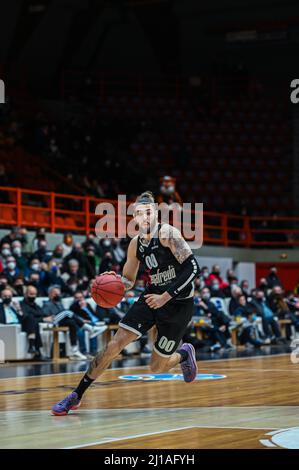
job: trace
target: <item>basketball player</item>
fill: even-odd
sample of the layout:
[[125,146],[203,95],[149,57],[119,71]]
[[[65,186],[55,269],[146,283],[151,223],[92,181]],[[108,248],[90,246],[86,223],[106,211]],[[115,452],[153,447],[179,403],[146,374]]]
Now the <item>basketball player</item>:
[[193,313],[193,294],[194,290],[193,281],[199,273],[199,267],[188,244],[176,228],[167,224],[158,224],[158,215],[152,193],[146,192],[137,198],[134,208],[134,217],[139,229],[139,235],[132,239],[128,247],[127,260],[123,269],[122,281],[126,290],[130,290],[134,285],[140,263],[146,266],[149,273],[150,280],[144,292],[128,311],[119,324],[119,329],[103,351],[98,354],[91,362],[87,372],[75,390],[52,408],[52,414],[57,415],[65,415],[71,410],[77,409],[80,405],[81,398],[90,385],[109,367],[111,363],[127,345],[139,338],[155,325],[158,333],[153,349],[150,365],[151,372],[156,373],[166,372],[180,364],[185,382],[193,382],[198,372],[193,345],[187,343],[178,348]]

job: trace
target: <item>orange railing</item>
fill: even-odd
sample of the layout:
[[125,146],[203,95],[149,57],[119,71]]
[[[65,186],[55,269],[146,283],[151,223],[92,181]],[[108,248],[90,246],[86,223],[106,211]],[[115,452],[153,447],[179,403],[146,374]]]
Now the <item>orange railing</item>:
[[[96,206],[102,202],[110,202],[116,207],[117,201],[77,195],[68,195],[50,192],[7,187],[0,187],[0,227],[23,226],[30,228],[45,227],[49,232],[68,231],[84,234],[94,232],[96,223],[100,218],[95,212]],[[204,211],[203,220],[203,236],[205,244],[247,247],[257,246],[264,247],[282,247],[299,246],[299,217],[250,217]],[[126,221],[130,221],[130,216],[126,216]],[[116,211],[116,228],[118,220]],[[191,226],[194,230],[194,225],[192,221]]]

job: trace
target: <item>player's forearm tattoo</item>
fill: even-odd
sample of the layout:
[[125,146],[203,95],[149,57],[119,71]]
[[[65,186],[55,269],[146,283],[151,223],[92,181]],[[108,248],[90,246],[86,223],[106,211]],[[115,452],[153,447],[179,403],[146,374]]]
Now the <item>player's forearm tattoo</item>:
[[192,255],[192,251],[190,247],[186,241],[184,239],[178,230],[173,227],[170,226],[168,231],[169,235],[168,234],[169,239],[168,244],[173,254],[179,263],[181,264]]
[[135,282],[131,281],[124,276],[121,276],[121,279],[125,287],[125,289],[126,291],[131,289],[134,285],[134,283]]

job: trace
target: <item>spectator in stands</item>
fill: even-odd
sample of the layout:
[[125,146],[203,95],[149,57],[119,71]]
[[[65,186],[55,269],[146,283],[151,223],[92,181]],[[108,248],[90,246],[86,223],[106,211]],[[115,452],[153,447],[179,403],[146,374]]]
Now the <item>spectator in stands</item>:
[[58,266],[62,266],[63,262],[63,248],[62,244],[57,244],[53,251],[51,260],[53,260]]
[[230,285],[232,280],[237,278],[233,269],[227,269],[226,274],[226,279]]
[[32,315],[39,323],[44,322],[52,322],[52,316],[47,317],[44,312],[42,308],[37,304],[36,300],[38,292],[36,288],[30,285],[26,287],[24,298],[22,302],[20,303],[22,311],[23,311],[24,315]]
[[219,285],[219,289],[223,289],[229,285],[221,278],[221,270],[219,265],[213,265],[212,270],[207,279],[207,286],[211,286],[212,282],[213,281],[217,281]]
[[274,315],[272,311],[269,306],[263,291],[264,290],[256,289],[255,295],[251,299],[250,303],[255,307],[257,315],[261,317],[262,319],[263,330],[266,337],[264,341],[265,345],[266,344],[271,342],[284,341],[282,337],[278,322],[275,320]]
[[266,280],[267,280],[268,288],[272,289],[272,288],[276,286],[281,286],[282,288],[282,284],[277,274],[277,270],[276,266],[271,266],[269,270],[269,273]]
[[6,242],[2,244],[1,251],[1,262],[4,267],[6,265],[6,261],[8,257],[12,255],[11,248],[11,244]]
[[212,279],[210,285],[211,297],[218,298],[225,298],[224,292],[223,291],[220,287],[219,281],[216,279]]
[[16,263],[16,259],[12,256],[8,256],[6,259],[6,266],[2,273],[6,276],[7,276],[8,282],[11,285],[13,285],[16,278],[20,272],[20,271],[17,267]]
[[207,285],[207,281],[209,276],[209,270],[207,266],[203,266],[201,269],[200,275],[199,276],[196,280],[196,288],[201,289]]
[[8,281],[7,276],[6,276],[2,273],[1,272],[0,279],[0,295],[2,291],[3,290],[9,287],[9,285]]
[[116,264],[122,266],[124,262],[126,257],[126,253],[121,243],[121,240],[117,238],[114,238],[112,242],[112,253]]
[[231,316],[235,316],[234,315],[235,310],[239,307],[238,298],[242,295],[242,291],[240,287],[236,285],[235,284],[232,288],[231,293],[231,298],[229,304],[229,313]]
[[48,263],[51,258],[51,252],[47,250],[47,241],[42,239],[39,239],[37,242],[37,250],[33,253],[32,258],[33,259],[38,259],[41,263],[43,262]]
[[248,280],[242,280],[240,285],[241,291],[242,289],[242,293],[244,296],[245,294],[246,300],[249,294],[249,284]]
[[[86,357],[79,351],[77,329],[78,331],[78,323],[74,317],[74,313],[69,310],[65,309],[61,301],[61,291],[59,287],[55,286],[51,286],[49,289],[49,301],[45,302],[43,309],[44,313],[47,317],[51,317],[52,321],[59,326],[65,326],[69,328],[70,336],[70,341],[72,349],[70,359],[86,359]],[[84,323],[79,321],[79,327],[82,327]]]
[[110,239],[106,238],[101,238],[99,244],[100,254],[102,257],[104,256],[106,252],[111,252],[112,248],[112,244]]
[[263,339],[256,323],[257,316],[253,309],[249,307],[245,309],[243,315],[246,320],[241,324],[239,332],[238,337],[241,344],[250,347],[259,348],[264,345]]
[[[79,265],[79,269],[81,274],[90,278],[93,277],[93,265],[95,269],[96,261],[96,260],[91,261],[91,266],[89,262],[90,261],[84,252],[84,250],[81,244],[79,243],[75,243],[70,254],[65,257],[63,261],[63,271],[68,271],[69,267],[69,261],[74,259],[78,261]],[[93,249],[92,245],[89,250]],[[91,257],[91,251],[90,251],[89,254]]]
[[93,245],[89,245],[86,254],[86,274],[89,279],[91,279],[95,277],[98,271],[99,265],[99,259],[97,255],[96,254],[96,250]]
[[23,273],[25,272],[27,265],[27,259],[22,252],[22,245],[20,241],[18,239],[11,243],[13,244],[11,245],[12,249],[12,253],[15,258],[17,266],[18,269]]
[[13,241],[17,239],[18,233],[18,229],[17,227],[13,227],[10,232],[1,239],[0,243],[1,249],[3,246],[3,244],[9,244],[9,247]]
[[[100,319],[97,315],[90,303],[85,299],[82,292],[79,291],[74,294],[74,301],[70,307],[70,310],[74,312],[75,316],[81,319],[83,322],[96,327],[95,330],[98,333],[97,336],[102,334],[103,332],[107,330],[107,326],[103,325],[99,326]],[[90,354],[94,355],[98,352],[97,340],[96,336],[93,336],[90,340]],[[84,334],[79,334],[79,338],[80,350],[85,356],[87,354],[85,341]],[[84,333],[84,330],[81,331]]]
[[291,291],[287,291],[285,295],[285,300],[290,311],[294,313],[297,316],[299,316],[299,298],[295,296],[294,292]]
[[[281,286],[276,285],[273,288],[269,296],[269,305],[271,309],[274,313],[280,319],[286,319],[290,320],[295,327],[298,332],[299,328],[299,317],[291,311],[284,297],[284,292]],[[286,325],[287,335],[287,339],[290,339],[291,335],[291,330],[290,325]]]
[[63,252],[63,258],[64,258],[70,254],[73,248],[73,235],[70,233],[64,234],[62,246]]
[[19,303],[13,301],[12,296],[12,289],[7,288],[1,292],[2,305],[0,303],[0,324],[20,324],[22,328],[22,331],[26,332],[28,339],[29,345],[28,354],[34,354],[34,358],[38,359],[42,358],[39,349],[42,345],[39,330],[39,326],[37,321],[31,316],[27,315],[23,312],[21,307]]
[[31,285],[35,287],[36,288],[38,292],[38,296],[47,296],[47,287],[44,285],[43,284],[40,279],[40,274],[37,272],[31,272],[27,280],[27,285]]
[[83,290],[87,288],[88,284],[88,279],[87,277],[83,275],[82,271],[80,270],[79,263],[76,259],[70,259],[68,262],[68,266],[67,271],[63,273],[61,277],[67,286],[73,294],[79,289],[79,288]]
[[229,329],[229,325],[230,321],[228,317],[221,311],[217,309],[217,308],[211,300],[211,293],[209,287],[204,287],[201,291],[201,299],[199,303],[199,307],[201,311],[201,316],[205,317],[211,321],[211,325],[206,327],[204,331],[210,336],[214,343],[211,348],[211,352],[221,348],[227,349],[231,349],[233,347],[231,343],[231,337]]
[[96,243],[96,239],[93,233],[90,233],[86,235],[86,239],[85,240],[82,244],[82,247],[86,253],[91,246],[93,247],[96,254],[99,254],[99,250],[98,243]]
[[224,287],[223,291],[225,298],[231,298],[232,296],[232,290],[237,286],[238,288],[238,278],[235,276],[230,276],[229,279],[229,284],[225,289]]
[[40,241],[46,241],[46,232],[45,228],[42,227],[37,229],[36,234],[32,241],[32,250],[30,250],[34,253],[37,251],[39,246],[38,245]]
[[112,252],[107,251],[106,252],[103,256],[99,269],[99,272],[100,274],[107,271],[111,271],[114,265],[113,262],[113,257],[111,253]]
[[21,274],[19,274],[16,278],[12,287],[13,294],[14,296],[23,297],[25,293],[26,290],[24,276]]
[[[50,276],[48,270],[48,265],[45,263],[41,263],[38,258],[33,258],[30,262],[30,266],[25,273],[25,277],[32,285],[33,281],[36,288],[37,287],[40,295],[46,295],[48,288],[50,284]],[[38,274],[38,278],[32,278],[32,274]],[[34,282],[36,279],[37,283]]]
[[99,334],[99,330],[94,326],[88,324],[83,321],[78,317],[70,310],[65,309],[62,303],[61,294],[61,289],[57,286],[51,286],[49,289],[49,301],[45,303],[43,309],[45,314],[52,317],[54,324],[61,326],[68,326],[70,333],[70,340],[72,348],[72,352],[70,358],[75,359],[86,359],[86,356],[82,354],[79,350],[78,343],[78,329],[81,328],[88,332],[90,338],[97,336]]
[[262,277],[259,282],[258,288],[261,290],[263,290],[265,296],[267,296],[267,291],[268,293],[269,287],[267,281],[268,280],[264,277]]

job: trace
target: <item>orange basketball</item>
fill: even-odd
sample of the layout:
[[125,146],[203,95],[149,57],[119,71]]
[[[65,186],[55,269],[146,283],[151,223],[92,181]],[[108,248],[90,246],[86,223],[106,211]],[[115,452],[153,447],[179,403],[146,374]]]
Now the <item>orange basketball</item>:
[[91,293],[92,297],[98,305],[104,308],[111,308],[117,305],[122,299],[125,291],[124,286],[120,278],[113,274],[104,274],[96,277],[94,281],[92,286]]

